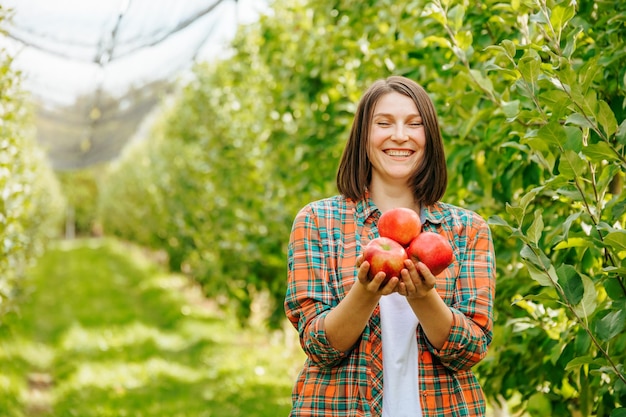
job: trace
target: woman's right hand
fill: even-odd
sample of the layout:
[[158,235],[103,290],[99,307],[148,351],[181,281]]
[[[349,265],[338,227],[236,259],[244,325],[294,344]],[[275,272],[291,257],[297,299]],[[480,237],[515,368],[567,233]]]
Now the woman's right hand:
[[362,254],[357,257],[356,264],[358,271],[357,277],[360,284],[370,293],[378,295],[387,295],[398,291],[398,285],[401,280],[397,277],[391,277],[386,284],[382,285],[383,282],[386,276],[384,272],[380,272],[370,279],[369,274],[370,264],[364,260],[364,256]]

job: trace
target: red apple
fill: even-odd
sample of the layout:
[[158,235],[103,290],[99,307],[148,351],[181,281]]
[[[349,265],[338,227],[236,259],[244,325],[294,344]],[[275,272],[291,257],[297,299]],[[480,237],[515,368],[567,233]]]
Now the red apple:
[[400,207],[389,210],[383,213],[378,220],[378,229],[380,236],[390,238],[401,244],[402,246],[406,246],[421,233],[422,224],[419,215],[412,209]]
[[410,244],[406,251],[413,261],[419,261],[425,264],[430,270],[433,275],[438,275],[448,267],[452,263],[454,258],[452,248],[446,238],[434,232],[421,232]]
[[389,238],[383,237],[379,237],[370,241],[364,249],[364,259],[370,264],[369,277],[371,279],[379,272],[384,272],[386,277],[382,284],[386,284],[389,279],[393,277],[400,277],[401,270],[405,268],[404,263],[408,256],[404,247],[397,242]]

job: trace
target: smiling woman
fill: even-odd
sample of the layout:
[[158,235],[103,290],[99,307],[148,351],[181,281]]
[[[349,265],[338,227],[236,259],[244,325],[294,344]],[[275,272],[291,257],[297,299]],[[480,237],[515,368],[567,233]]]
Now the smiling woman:
[[[481,388],[471,368],[485,357],[492,338],[495,256],[489,228],[482,218],[469,210],[441,202],[447,183],[447,171],[442,138],[433,104],[423,88],[409,78],[393,76],[374,82],[361,97],[337,175],[338,195],[315,201],[301,209],[294,220],[288,246],[288,285],[285,300],[286,315],[298,332],[307,360],[293,387],[291,416],[449,416],[483,416],[486,411],[486,402]],[[379,242],[381,217],[399,207],[419,215],[424,234],[434,233],[454,250],[455,261],[440,270],[431,271],[426,264],[416,259],[409,259],[402,246],[396,242],[400,270],[388,268],[392,255],[382,253],[381,260],[370,256],[371,245]],[[384,241],[379,250],[392,250],[388,246]]]

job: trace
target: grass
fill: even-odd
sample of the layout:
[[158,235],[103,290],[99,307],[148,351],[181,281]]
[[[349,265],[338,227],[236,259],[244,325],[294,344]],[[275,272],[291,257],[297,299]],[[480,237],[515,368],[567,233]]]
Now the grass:
[[286,416],[289,412],[291,387],[304,356],[297,348],[295,331],[271,332],[261,327],[243,329],[229,316],[212,307],[186,278],[169,274],[138,249],[110,239],[61,242],[47,252],[30,273],[27,282],[28,293],[18,315],[8,317],[0,330],[0,417],[62,416],[96,417],[149,416],[188,417]]

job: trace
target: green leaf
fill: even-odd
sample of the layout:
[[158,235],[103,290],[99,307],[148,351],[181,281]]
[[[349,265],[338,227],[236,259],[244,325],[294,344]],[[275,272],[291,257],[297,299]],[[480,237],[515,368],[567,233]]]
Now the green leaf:
[[[541,101],[550,106],[552,110],[552,117],[554,120],[558,120],[562,119],[571,112],[568,107],[571,101],[567,93],[561,90],[550,89],[552,90],[540,93],[540,97]],[[557,84],[557,88],[561,88],[561,84]]]
[[617,310],[609,313],[599,320],[595,322],[596,326],[596,333],[599,338],[604,341],[607,342],[617,335],[621,333],[625,326],[626,322],[626,310]]
[[564,293],[566,299],[565,301],[572,305],[577,305],[582,299],[584,294],[584,290],[581,276],[572,265],[563,264],[557,269],[558,281]]
[[[544,13],[540,11],[536,11],[538,12],[531,14],[530,19],[531,22],[534,22],[540,24],[547,24],[548,22]],[[524,0],[524,3],[527,7],[532,8],[536,7],[536,2],[535,2],[531,0]]]
[[583,30],[583,27],[579,26],[572,31],[567,34],[566,41],[566,45],[563,49],[563,57],[570,58],[576,49],[577,40],[579,35]]
[[591,345],[591,337],[588,332],[580,328],[577,333],[575,339],[575,352],[580,356],[584,355],[589,349]]
[[506,209],[507,213],[511,215],[516,221],[519,226],[522,223],[525,212],[526,211],[522,208],[517,206],[513,206],[508,203],[506,203]]
[[580,158],[578,154],[573,151],[569,150],[565,150],[561,157],[559,164],[559,173],[567,178],[571,179],[575,179],[579,177],[584,176],[586,168],[586,164],[584,160]]
[[513,229],[504,219],[497,215],[493,215],[488,218],[488,225],[504,227],[511,232]]
[[[424,39],[424,43],[428,45],[432,44],[436,46],[447,48],[451,48],[451,44],[447,37],[442,36],[438,36],[432,35],[425,38]],[[435,13],[430,16],[434,17],[439,15]]]
[[583,133],[581,129],[573,126],[566,126],[562,129],[564,129],[567,138],[565,144],[563,145],[564,149],[568,149],[573,151],[577,153],[581,152],[583,147]]
[[510,40],[506,39],[501,42],[502,47],[505,49],[507,56],[511,58],[512,59],[515,57],[516,53],[516,45]]
[[548,145],[545,141],[540,138],[534,137],[528,137],[523,139],[523,143],[529,146],[534,152],[532,156],[532,159],[547,168],[550,172],[553,171],[554,165],[556,160],[555,156],[550,149]]
[[582,300],[578,305],[574,307],[574,310],[578,316],[584,318],[589,316],[595,311],[597,304],[597,291],[593,282],[589,277],[585,275],[581,275],[584,290],[584,294]]
[[534,218],[533,222],[530,226],[527,231],[528,239],[537,246],[541,238],[544,226],[543,218],[541,214],[541,210],[536,210],[534,213]]
[[558,72],[558,77],[559,83],[563,83],[563,87],[566,91],[568,90],[573,94],[573,90],[577,88],[579,82],[578,79],[578,73],[573,70],[570,65],[563,66]]
[[525,194],[524,194],[520,200],[520,204],[519,205],[524,211],[525,212],[528,206],[534,199],[544,188],[544,186],[540,186],[532,189]]
[[578,369],[580,366],[589,364],[593,363],[593,357],[589,356],[580,356],[582,357],[577,357],[573,359],[569,362],[567,364],[565,367],[566,370]]
[[505,115],[506,116],[508,121],[510,121],[515,120],[515,119],[519,113],[520,100],[513,100],[513,101],[507,102],[503,101],[502,104],[502,110]]
[[607,103],[603,100],[598,102],[598,113],[596,117],[600,125],[604,130],[607,136],[608,137],[612,136],[617,130],[617,121],[614,114],[612,110]]
[[559,147],[563,147],[567,140],[567,135],[565,129],[557,122],[551,122],[541,128],[537,132],[537,137],[544,140],[550,144],[555,145]]
[[[503,47],[499,45],[490,45],[485,48],[485,51],[495,51],[499,52],[503,54],[506,54],[506,49]],[[500,67],[498,66],[498,68],[502,68]]]
[[583,148],[582,152],[593,162],[598,163],[605,161],[612,161],[616,160],[616,154],[613,149],[608,143],[602,141],[597,143],[591,144]]
[[587,247],[592,245],[588,238],[576,237],[575,238],[571,238],[567,240],[562,241],[555,245],[554,250],[559,250],[576,247]]
[[555,31],[560,35],[560,34],[569,21],[575,14],[574,6],[569,3],[565,6],[561,3],[553,7],[550,17],[550,22]]
[[614,274],[622,276],[626,275],[626,267],[620,267],[606,266],[608,267],[604,267],[603,270],[604,271],[608,273]]
[[593,95],[592,101],[594,102],[593,106],[597,106],[597,101],[595,95],[595,90],[589,90],[592,86],[596,81],[599,74],[600,74],[604,71],[604,67],[598,64],[598,57],[594,56],[588,58],[582,67],[577,72],[578,79],[579,81],[577,85],[580,85],[582,91],[588,91],[588,89]]
[[[582,98],[578,97],[574,93],[574,100],[582,100],[577,102],[582,108],[583,113],[589,115],[595,115],[597,111],[598,105],[597,91],[593,89],[589,89]],[[573,93],[579,90],[576,88]],[[578,87],[582,87],[580,85],[576,87]]]
[[450,9],[448,13],[448,22],[452,28],[455,33],[459,31],[462,28],[465,15],[465,7],[459,4]]
[[569,215],[567,219],[563,223],[563,233],[562,235],[565,240],[568,240],[569,232],[570,229],[573,222],[579,218],[582,214],[581,212],[577,212]]
[[607,294],[611,299],[616,300],[622,299],[625,295],[624,290],[617,277],[610,277],[604,281],[603,284]]
[[626,250],[626,230],[618,230],[611,232],[606,235],[603,240],[605,245],[610,246],[614,251],[619,252]]
[[581,127],[586,128],[593,128],[593,125],[590,120],[583,115],[583,114],[578,113],[574,113],[567,117],[568,118],[564,121],[566,125],[571,124]]
[[540,65],[541,63],[539,57],[535,55],[526,55],[520,59],[518,66],[519,70],[523,77],[526,82],[530,84],[534,84],[538,79],[541,72]]
[[626,120],[624,120],[619,126],[616,133],[616,138],[620,144],[625,145],[626,145]]
[[556,282],[559,280],[553,266],[550,266],[547,272],[538,268],[530,262],[525,262],[530,276],[534,280],[542,286],[547,287],[554,287]]
[[610,415],[609,417],[626,417],[626,408],[618,408],[614,410],[613,410]]
[[531,415],[536,416],[548,416],[553,415],[552,404],[547,394],[542,392],[538,392],[530,396],[526,407],[526,411]]
[[479,85],[481,89],[490,93],[493,94],[493,85],[491,80],[483,75],[480,71],[472,69],[470,72],[471,75],[473,80]]
[[455,39],[459,48],[463,50],[464,51],[468,51],[472,46],[473,40],[473,36],[471,31],[458,31],[454,36]]

